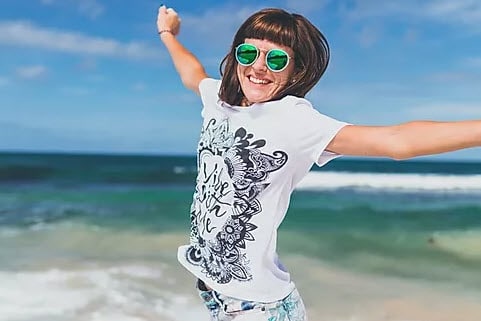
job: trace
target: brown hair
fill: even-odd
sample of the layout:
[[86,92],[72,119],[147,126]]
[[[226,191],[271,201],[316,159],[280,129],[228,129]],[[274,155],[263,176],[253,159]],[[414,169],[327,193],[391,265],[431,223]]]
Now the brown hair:
[[320,79],[328,65],[330,53],[329,46],[325,37],[311,22],[301,15],[297,14],[291,14],[281,9],[269,8],[259,11],[250,16],[240,27],[235,36],[229,53],[223,59],[220,66],[220,72],[222,76],[222,81],[219,94],[220,99],[231,105],[240,105],[244,97],[236,72],[237,62],[234,56],[235,48],[247,38],[266,40],[291,48],[294,53],[294,59],[292,60],[295,64],[294,72],[292,76],[293,82],[290,82],[275,95],[271,100],[277,100],[289,95],[304,97],[315,85]]

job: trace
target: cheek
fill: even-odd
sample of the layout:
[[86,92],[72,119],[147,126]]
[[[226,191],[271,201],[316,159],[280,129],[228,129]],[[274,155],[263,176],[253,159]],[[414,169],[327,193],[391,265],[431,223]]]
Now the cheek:
[[284,78],[288,79],[292,77],[294,73],[295,67],[292,60],[287,67],[282,73]]
[[275,75],[277,82],[278,83],[283,85],[281,86],[284,86],[286,85],[290,82],[292,78],[293,72],[285,70]]

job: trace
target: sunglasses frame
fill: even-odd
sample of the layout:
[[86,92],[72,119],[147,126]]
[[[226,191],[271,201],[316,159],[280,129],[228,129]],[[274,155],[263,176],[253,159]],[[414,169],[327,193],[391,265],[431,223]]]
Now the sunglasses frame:
[[[265,59],[265,64],[268,69],[273,72],[281,72],[286,69],[290,62],[290,59],[292,59],[286,51],[282,49],[276,48],[274,48],[267,51],[266,50]],[[235,49],[235,58],[238,63],[243,66],[250,66],[254,64],[256,62],[260,55],[261,50],[256,46],[252,44],[246,43],[240,43]],[[286,55],[287,59],[286,63],[281,69],[277,70],[272,69],[269,64],[268,61],[269,54],[274,51],[280,51]],[[246,64],[241,62],[238,57],[238,51],[240,47],[246,45],[256,48],[256,56],[254,60],[250,63]]]

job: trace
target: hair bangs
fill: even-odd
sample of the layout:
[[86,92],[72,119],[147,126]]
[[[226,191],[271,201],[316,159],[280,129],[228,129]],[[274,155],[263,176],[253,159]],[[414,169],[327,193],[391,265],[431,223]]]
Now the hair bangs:
[[296,26],[293,18],[288,12],[270,12],[266,10],[264,15],[257,16],[252,23],[248,24],[241,34],[238,35],[239,44],[243,42],[247,38],[265,40],[292,48],[294,48],[296,43]]

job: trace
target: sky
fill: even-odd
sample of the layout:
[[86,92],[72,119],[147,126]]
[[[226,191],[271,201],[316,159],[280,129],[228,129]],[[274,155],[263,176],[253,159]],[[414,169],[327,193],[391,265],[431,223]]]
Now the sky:
[[[156,154],[195,154],[201,126],[200,99],[183,87],[167,53],[157,34],[156,24],[157,12],[160,2],[148,0],[125,1],[113,0],[0,0],[0,150],[27,151]],[[326,35],[331,48],[331,62],[325,75],[307,97],[320,112],[343,121],[365,125],[390,125],[418,119],[441,120],[481,119],[481,0],[412,0],[394,1],[364,0],[186,1],[163,2],[177,11],[182,20],[179,40],[201,60],[210,76],[219,78],[219,63],[228,51],[233,36],[239,26],[250,15],[263,7],[278,7],[304,15]],[[442,154],[441,159],[481,160],[481,148]]]

